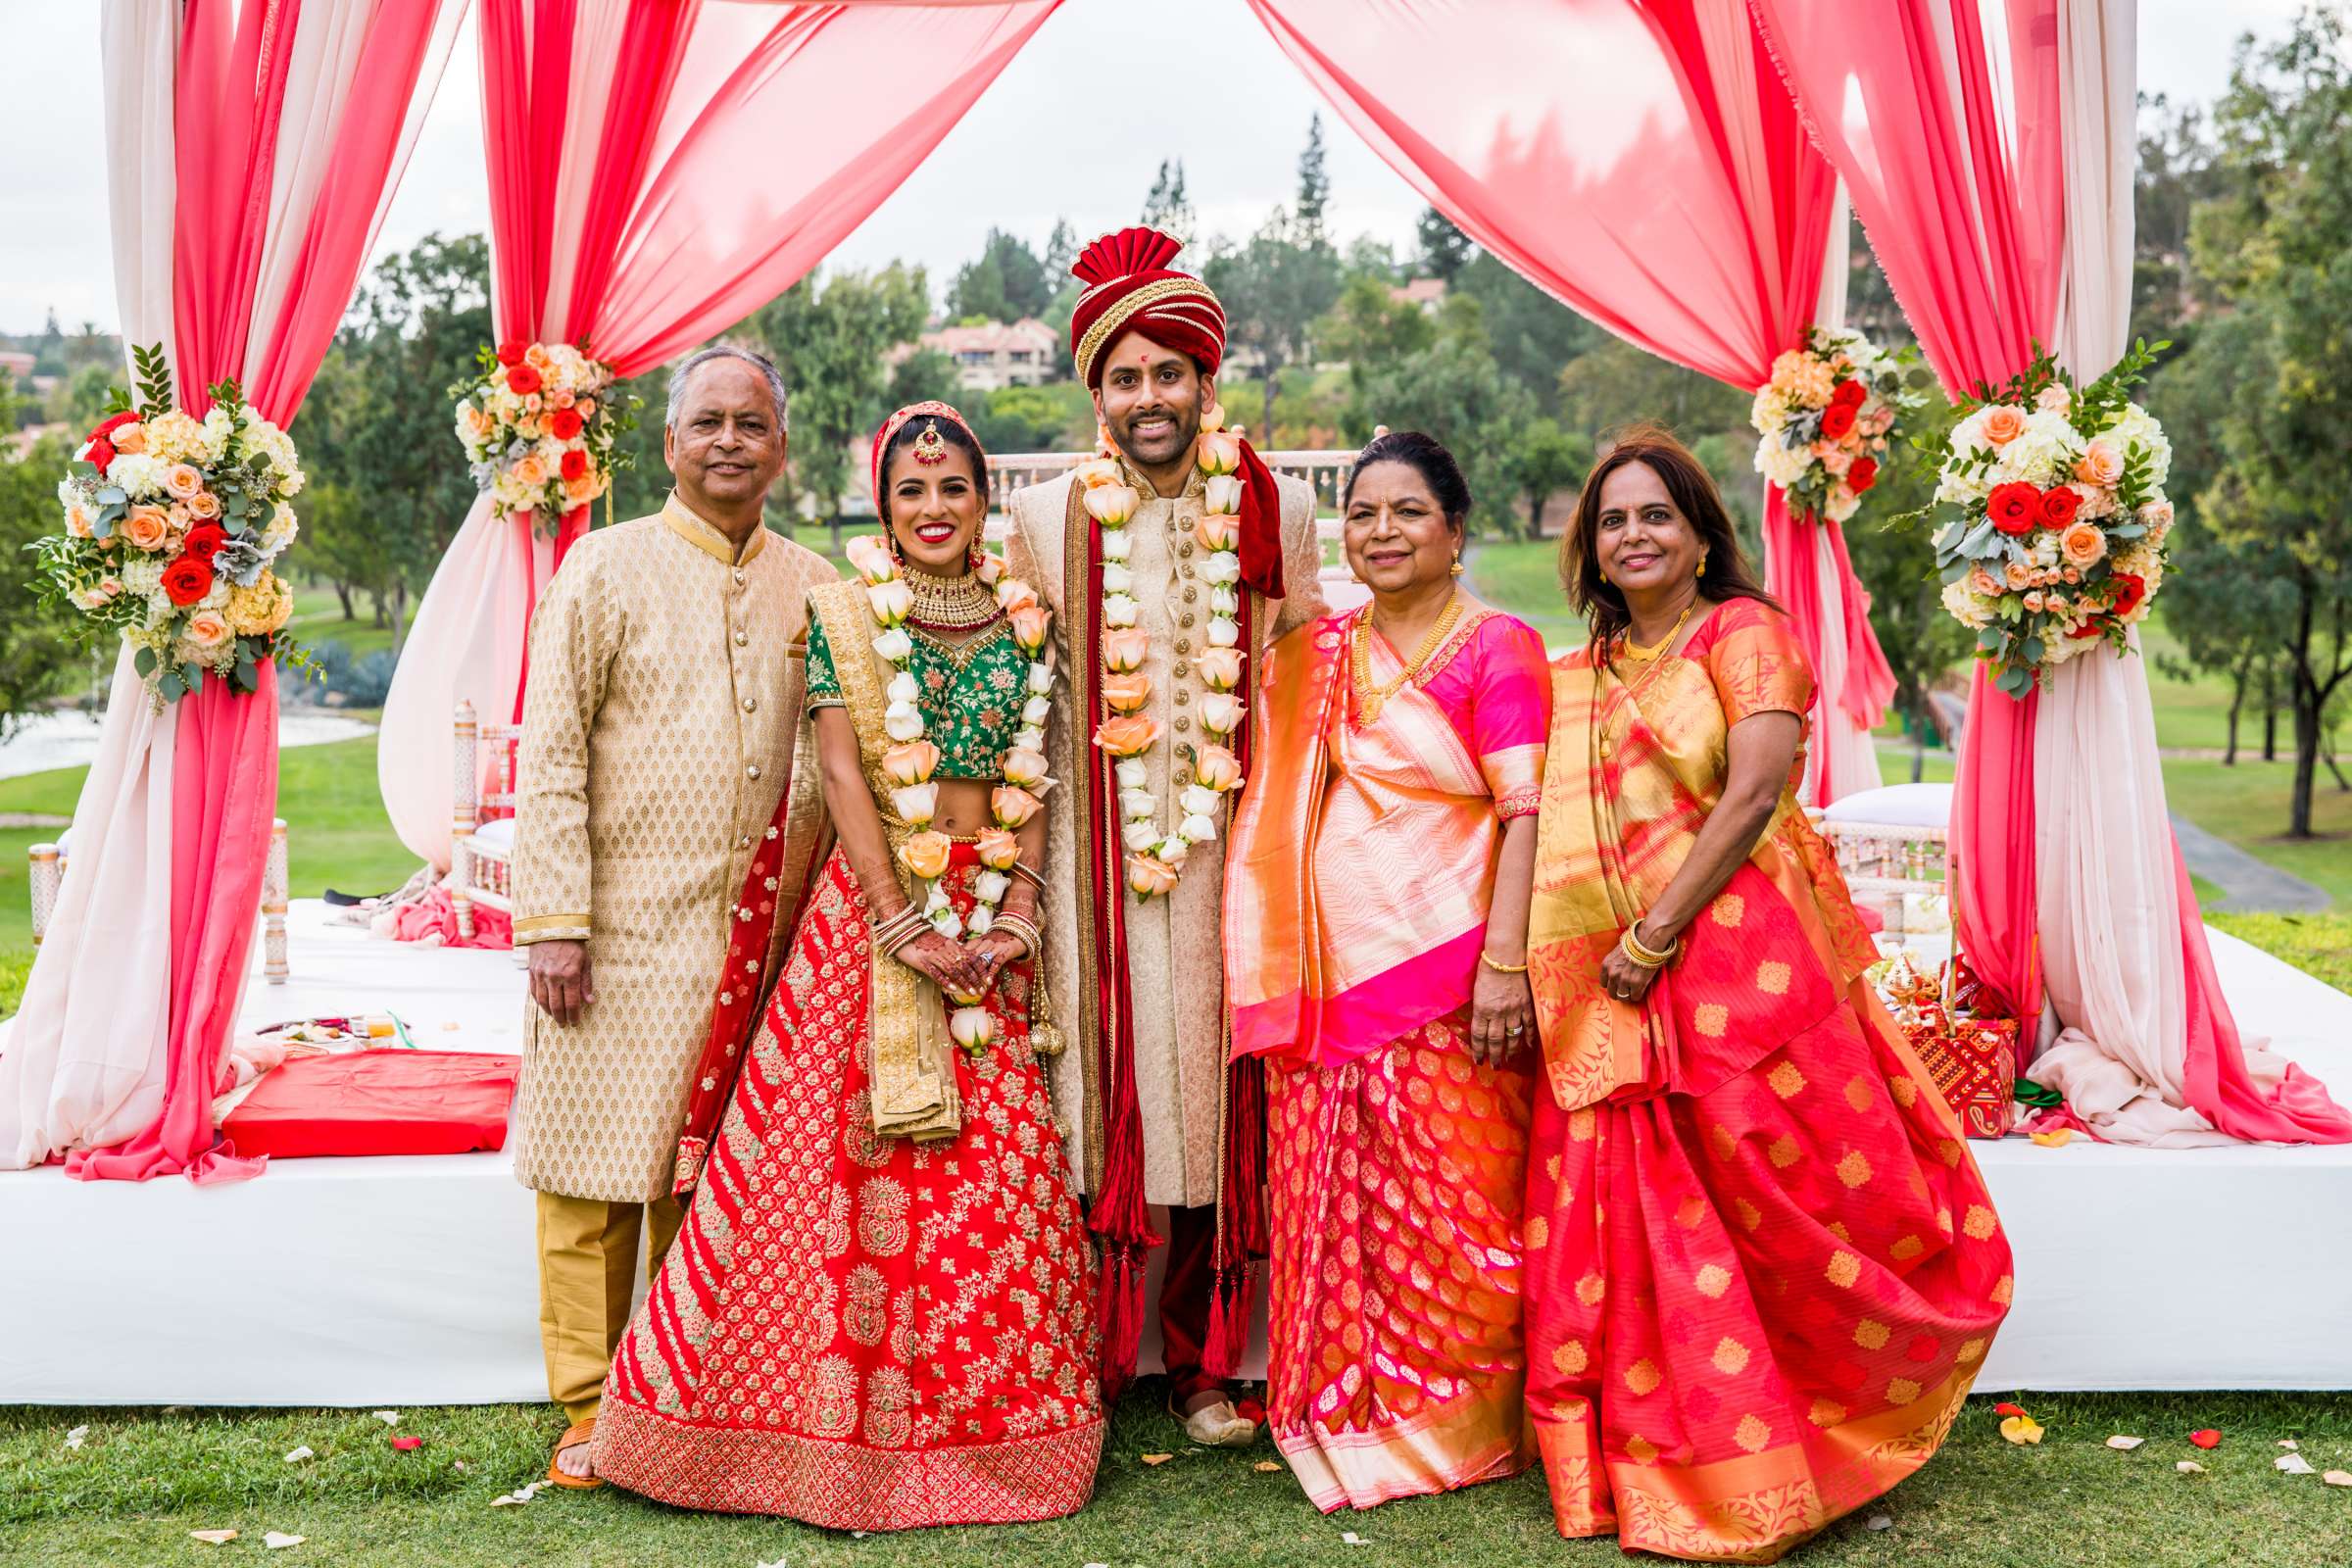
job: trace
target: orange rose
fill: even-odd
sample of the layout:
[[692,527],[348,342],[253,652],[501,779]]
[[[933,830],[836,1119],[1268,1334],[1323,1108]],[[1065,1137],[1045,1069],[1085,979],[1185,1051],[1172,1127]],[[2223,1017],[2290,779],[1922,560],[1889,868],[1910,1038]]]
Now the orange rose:
[[1997,405],[1987,410],[1982,430],[1985,440],[1995,447],[2004,446],[2024,433],[2026,426],[2025,415],[2019,410],[2007,405]]
[[996,587],[995,596],[1000,607],[1009,615],[1020,610],[1040,605],[1040,598],[1034,587],[1022,579],[1006,578],[1001,580]]
[[136,455],[145,454],[148,446],[147,437],[142,424],[134,421],[117,427],[108,438],[119,453]]
[[172,465],[165,472],[163,481],[167,492],[176,499],[184,501],[189,500],[204,488],[203,474],[191,465],[181,463]]
[[220,647],[227,641],[230,635],[230,628],[225,617],[217,611],[206,610],[198,612],[190,617],[184,629],[183,635],[186,641],[197,648],[209,651]]
[[1206,514],[1200,520],[1198,527],[1199,536],[1204,547],[1213,550],[1232,550],[1239,544],[1240,520],[1237,515],[1222,514]]
[[169,537],[169,519],[163,509],[152,505],[134,506],[121,523],[121,530],[124,538],[137,549],[152,552],[164,549]]
[[1077,465],[1072,471],[1081,485],[1089,489],[1119,483],[1119,470],[1116,463],[1106,458],[1097,458]]
[[93,537],[94,530],[89,509],[77,499],[67,507],[65,518],[68,531],[72,536],[79,538]]
[[564,478],[563,485],[566,500],[575,505],[583,504],[593,499],[600,483],[600,476],[591,468],[574,477]]
[[1200,747],[1194,771],[1198,782],[1210,790],[1222,793],[1230,790],[1240,783],[1242,775],[1238,757],[1225,747],[1211,744]]
[[1034,654],[1044,647],[1050,630],[1050,614],[1041,605],[1029,604],[1009,612],[1008,618],[1014,639],[1026,651]]
[[2101,488],[2113,487],[2120,482],[2123,474],[2123,460],[2112,444],[2104,440],[2093,440],[2074,466],[2074,477],[2086,484]]
[[935,831],[924,831],[910,835],[899,850],[899,857],[903,864],[917,877],[934,881],[948,869],[952,851],[952,842],[946,834]]
[[1007,830],[1016,830],[1027,823],[1042,808],[1042,803],[1028,791],[1017,786],[1004,785],[991,790],[991,809],[999,825]]
[[927,741],[915,741],[893,746],[884,756],[880,766],[885,777],[893,786],[907,786],[923,782],[931,777],[941,759],[940,748]]
[[1102,656],[1105,669],[1122,673],[1139,669],[1149,654],[1149,634],[1139,628],[1130,627],[1107,631],[1102,638]]
[[2003,574],[2007,587],[2012,590],[2022,590],[2032,586],[2036,576],[2031,567],[2013,561],[2006,564]]
[[189,516],[198,520],[209,520],[220,516],[221,504],[218,496],[208,489],[199,491],[184,502]]
[[1139,853],[1129,856],[1127,862],[1127,880],[1129,888],[1140,897],[1147,899],[1167,894],[1178,884],[1179,873],[1151,855]]
[[1132,713],[1142,709],[1150,700],[1152,685],[1150,676],[1140,671],[1109,675],[1103,680],[1102,688],[1103,699],[1107,707],[1117,713]]
[[1239,648],[1219,648],[1211,647],[1199,654],[1195,662],[1204,681],[1214,690],[1229,691],[1239,685],[1245,664]]
[[1232,474],[1238,470],[1240,460],[1240,444],[1237,433],[1204,431],[1199,438],[1197,464],[1203,473],[1210,475]]
[[1129,714],[1104,721],[1098,729],[1095,739],[1097,744],[1113,756],[1121,758],[1139,756],[1155,743],[1159,735],[1159,726],[1155,720],[1140,714]]
[[533,452],[525,455],[513,466],[511,472],[514,480],[523,487],[535,490],[544,486],[547,480],[546,466],[537,454]]
[[1020,847],[1013,833],[1001,827],[984,828],[977,836],[975,848],[979,858],[984,865],[999,871],[1008,870],[1017,860]]
[[2108,544],[2104,532],[2092,522],[2079,521],[2064,529],[2060,541],[2061,556],[2068,565],[2079,569],[2093,565],[2108,554]]

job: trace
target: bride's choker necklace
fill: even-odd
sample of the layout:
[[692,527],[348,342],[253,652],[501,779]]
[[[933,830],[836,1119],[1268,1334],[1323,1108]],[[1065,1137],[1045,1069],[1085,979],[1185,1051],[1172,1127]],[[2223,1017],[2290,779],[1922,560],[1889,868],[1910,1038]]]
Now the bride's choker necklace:
[[909,618],[932,629],[958,630],[982,626],[1001,613],[994,596],[975,572],[968,570],[956,576],[937,576],[906,564],[899,568],[914,599]]

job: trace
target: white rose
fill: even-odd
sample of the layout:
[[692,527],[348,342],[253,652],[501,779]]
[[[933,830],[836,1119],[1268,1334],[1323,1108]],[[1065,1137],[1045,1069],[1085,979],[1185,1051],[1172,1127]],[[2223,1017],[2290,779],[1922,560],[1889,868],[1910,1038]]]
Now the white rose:
[[1025,702],[1021,715],[1024,724],[1031,727],[1043,726],[1049,717],[1052,706],[1050,698],[1042,696],[1032,696]]
[[1155,797],[1147,789],[1121,789],[1118,797],[1122,816],[1127,819],[1148,818],[1154,812],[1156,806]]
[[1212,814],[1218,808],[1220,798],[1216,793],[1197,783],[1183,790],[1179,797],[1179,805],[1185,813],[1196,816]]
[[1027,726],[1016,731],[1013,740],[1013,747],[1042,753],[1045,747],[1045,737],[1042,728]]
[[1132,853],[1142,853],[1151,850],[1157,840],[1157,830],[1154,824],[1147,819],[1127,822],[1121,830],[1122,842],[1126,850]]
[[1127,594],[1133,589],[1133,578],[1131,570],[1125,565],[1113,563],[1105,564],[1102,573],[1102,582],[1105,593]]
[[1127,530],[1121,529],[1106,529],[1102,532],[1102,547],[1106,563],[1124,563],[1130,560],[1132,551],[1132,540]]
[[884,728],[894,741],[906,742],[919,739],[924,733],[924,722],[920,714],[911,704],[893,703],[885,710]]
[[1180,835],[1166,838],[1153,847],[1152,853],[1160,859],[1172,866],[1181,867],[1185,862],[1191,845]]
[[1237,553],[1230,551],[1216,551],[1210,553],[1200,568],[1200,579],[1216,586],[1229,585],[1238,582],[1241,574],[1240,559]]
[[1121,760],[1115,767],[1116,782],[1122,790],[1148,788],[1148,769],[1144,762],[1134,760]]
[[1052,673],[1050,667],[1041,662],[1031,664],[1027,681],[1027,688],[1030,693],[1041,696],[1050,695],[1052,687]]
[[1213,587],[1209,597],[1209,612],[1214,614],[1233,615],[1238,614],[1240,607],[1240,598],[1237,590],[1230,587]]
[[991,869],[984,869],[974,877],[974,891],[978,899],[985,905],[995,905],[1004,897],[1009,888],[1009,877],[1004,873]]
[[912,645],[909,635],[904,629],[894,628],[874,637],[872,646],[876,654],[887,662],[896,663],[911,657]]
[[1103,603],[1102,612],[1104,625],[1114,628],[1127,628],[1136,625],[1139,615],[1139,606],[1131,596],[1123,594],[1111,594],[1106,597]]
[[952,906],[938,909],[929,915],[929,923],[934,931],[952,941],[960,939],[964,932],[964,925]]
[[1194,842],[1205,842],[1216,838],[1215,824],[1210,817],[1200,814],[1193,814],[1184,818],[1178,830],[1182,836]]
[[917,702],[920,694],[918,685],[910,672],[901,670],[895,674],[886,686],[886,698],[892,705],[911,705]]
[[1212,646],[1223,648],[1235,647],[1239,641],[1238,624],[1232,617],[1221,615],[1212,615],[1207,627],[1207,638]]
[[1238,514],[1243,495],[1243,482],[1238,475],[1219,475],[1206,478],[1204,485],[1204,512],[1217,514]]
[[898,813],[903,820],[915,825],[927,824],[936,813],[938,784],[925,782],[893,790],[893,800]]

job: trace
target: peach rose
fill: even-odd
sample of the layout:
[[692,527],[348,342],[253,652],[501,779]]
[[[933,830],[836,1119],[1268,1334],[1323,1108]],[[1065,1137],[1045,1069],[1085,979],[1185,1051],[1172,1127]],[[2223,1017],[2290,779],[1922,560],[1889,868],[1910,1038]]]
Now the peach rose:
[[1239,727],[1246,710],[1245,704],[1229,693],[1211,692],[1202,697],[1198,710],[1200,722],[1211,734],[1224,735],[1229,734]]
[[1140,503],[1137,492],[1130,486],[1114,483],[1090,486],[1084,494],[1084,504],[1089,514],[1098,523],[1107,526],[1123,526],[1132,516]]
[[118,427],[109,438],[119,454],[142,455],[147,451],[148,443],[146,433],[141,423],[134,421]]
[[1102,650],[1104,667],[1114,672],[1125,672],[1139,668],[1149,654],[1149,635],[1140,629],[1130,627],[1108,631],[1102,639]]
[[1810,454],[1832,475],[1842,476],[1848,471],[1853,461],[1853,454],[1842,445],[1828,441],[1815,441],[1810,448]]
[[1212,744],[1200,747],[1195,769],[1197,781],[1205,788],[1221,793],[1229,791],[1240,783],[1242,775],[1238,758],[1227,748]]
[[1995,447],[2004,446],[2025,432],[2026,424],[2025,415],[2016,408],[2006,405],[1997,405],[1987,410],[1982,430],[1985,440]]
[[1150,675],[1140,671],[1111,674],[1102,681],[1102,690],[1106,707],[1119,713],[1134,713],[1149,702],[1152,690]]
[[526,455],[515,463],[511,471],[514,478],[519,485],[529,489],[537,489],[544,486],[548,478],[546,466],[538,455],[534,452]]
[[981,862],[992,869],[1003,871],[1008,870],[1018,859],[1020,846],[1013,833],[1001,827],[984,828],[976,837],[975,849]]
[[221,504],[217,494],[207,488],[188,498],[184,504],[189,516],[197,521],[209,520],[220,516]]
[[208,651],[220,648],[229,639],[231,632],[227,619],[219,611],[203,610],[190,616],[182,635],[192,646]]
[[893,579],[868,585],[867,595],[871,609],[877,619],[887,626],[896,627],[907,618],[913,607],[912,589],[902,579]]
[[982,1005],[964,1005],[950,1013],[949,1024],[951,1036],[956,1044],[967,1052],[976,1054],[987,1047],[995,1038],[997,1026],[994,1016]]
[[2086,484],[2102,488],[2111,488],[2121,481],[2124,466],[2122,456],[2109,441],[2101,439],[2091,441],[2074,466],[2074,477]]
[[2026,593],[2023,597],[2023,606],[2030,612],[2039,612],[2044,609],[2045,601],[2043,594],[2036,589]]
[[552,359],[544,345],[535,342],[524,350],[523,361],[544,373],[549,369],[552,364]]
[[2034,570],[2031,566],[2011,561],[2004,568],[2004,579],[2008,588],[2012,590],[2021,590],[2031,587],[2035,579]]
[[1140,714],[1129,714],[1104,721],[1096,732],[1095,743],[1113,756],[1121,758],[1139,756],[1155,743],[1159,735],[1159,727],[1155,720]]
[[2175,517],[2174,506],[2167,500],[2161,498],[2143,503],[2137,510],[2136,517],[2139,522],[2154,531],[2159,531],[2169,528]]
[[576,477],[564,479],[563,486],[566,500],[575,505],[584,504],[594,498],[600,482],[600,476],[591,467]]
[[1039,604],[1028,604],[1011,611],[1008,617],[1014,639],[1024,650],[1034,655],[1044,647],[1050,630],[1050,613]]
[[897,575],[897,568],[886,545],[877,535],[858,535],[846,542],[845,553],[851,564],[869,585],[891,580]]
[[597,406],[593,398],[579,398],[574,405],[575,410],[584,421],[594,418]]
[[90,513],[85,504],[77,500],[67,507],[65,518],[69,533],[74,537],[88,538],[93,536],[94,528]]
[[2065,582],[2070,585],[2078,585],[2081,581],[2081,571],[2075,567],[2069,566],[2064,568],[2061,574]]
[[1116,463],[1106,458],[1097,458],[1077,465],[1072,470],[1080,484],[1088,490],[1119,483],[1119,470]]
[[991,789],[991,810],[999,825],[1009,831],[1023,827],[1042,808],[1042,802],[1027,790],[1015,785],[1002,785]]
[[1239,685],[1243,674],[1244,662],[1240,649],[1231,647],[1213,647],[1202,652],[1197,657],[1196,663],[1205,683],[1215,691],[1231,691]]
[[2063,531],[2060,541],[2061,556],[2065,563],[2072,568],[2085,568],[2094,564],[2108,554],[2106,535],[2094,523],[2077,522]]
[[1177,885],[1180,873],[1150,854],[1138,853],[1129,856],[1127,862],[1127,880],[1129,888],[1140,897],[1147,899],[1167,894]]
[[486,437],[489,429],[488,417],[478,406],[468,402],[461,406],[461,420],[467,434],[478,440]]
[[173,531],[183,532],[193,526],[196,520],[185,502],[173,502],[166,511],[167,520]]
[[1046,780],[1048,763],[1044,754],[1027,747],[1012,747],[1007,750],[1003,759],[1003,774],[1006,783],[1027,792],[1032,791]]
[[121,524],[121,532],[129,543],[143,551],[154,552],[165,548],[170,532],[170,521],[164,510],[151,504],[132,507]]
[[1199,438],[1197,464],[1203,473],[1211,476],[1231,474],[1238,470],[1240,460],[1240,443],[1237,432],[1205,431]]
[[558,388],[549,395],[549,400],[555,408],[565,409],[573,407],[575,402],[575,394],[567,388]]
[[1212,513],[1202,515],[1198,525],[1198,533],[1202,545],[1213,551],[1233,550],[1238,544],[1240,535],[1240,521],[1239,516],[1227,514]]
[[1033,586],[1020,578],[1002,579],[996,587],[995,596],[1000,608],[1009,615],[1016,611],[1041,605],[1040,597]]
[[1982,566],[1971,568],[1968,581],[1970,591],[1984,598],[1999,598],[2003,592],[2003,585]]
[[163,477],[164,486],[169,494],[177,500],[188,501],[205,487],[202,473],[191,465],[180,463],[167,468]]
[[906,786],[920,783],[930,778],[941,760],[942,754],[937,746],[925,739],[897,745],[886,752],[881,763],[882,775],[894,786]]
[[952,851],[952,842],[946,834],[935,831],[924,831],[913,834],[900,847],[899,857],[903,864],[917,877],[934,881],[948,869]]

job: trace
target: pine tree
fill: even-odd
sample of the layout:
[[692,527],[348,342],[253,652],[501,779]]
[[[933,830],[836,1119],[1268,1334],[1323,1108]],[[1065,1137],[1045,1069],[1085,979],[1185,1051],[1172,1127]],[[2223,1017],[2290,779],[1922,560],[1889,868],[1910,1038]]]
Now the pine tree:
[[1325,146],[1319,112],[1310,119],[1309,138],[1298,165],[1298,186],[1293,212],[1298,239],[1301,244],[1316,245],[1324,241],[1324,220],[1330,192],[1329,178],[1325,167]]
[[1442,213],[1433,206],[1425,209],[1417,224],[1418,264],[1421,274],[1442,279],[1450,284],[1471,257],[1472,241]]
[[1142,222],[1188,244],[1195,238],[1196,218],[1186,190],[1184,167],[1181,160],[1163,161],[1143,210]]

